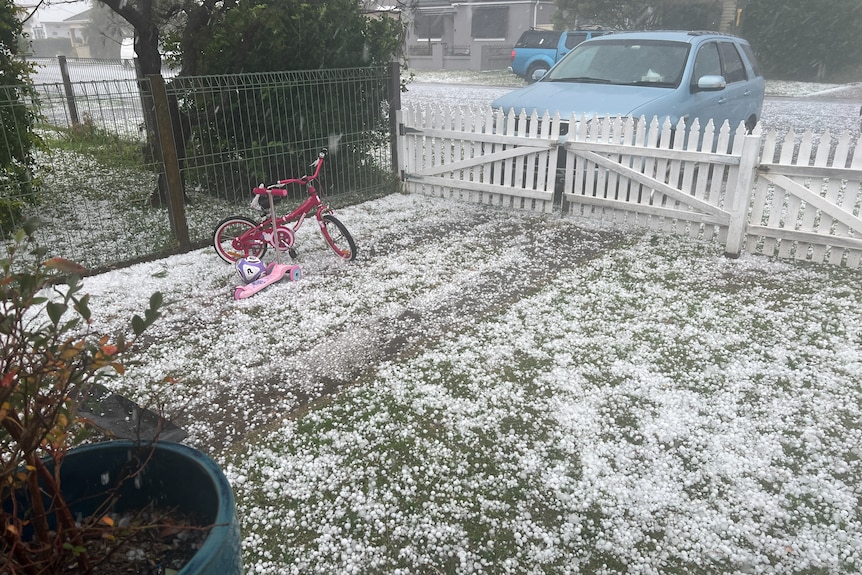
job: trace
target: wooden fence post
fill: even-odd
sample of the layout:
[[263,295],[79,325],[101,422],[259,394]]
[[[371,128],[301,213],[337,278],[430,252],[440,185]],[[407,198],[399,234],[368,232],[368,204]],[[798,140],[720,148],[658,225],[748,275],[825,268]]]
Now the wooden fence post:
[[63,82],[70,116],[70,120],[73,126],[78,125],[80,122],[74,92],[69,74],[67,61],[65,55],[58,55],[57,57]]
[[184,201],[184,193],[178,157],[174,137],[169,105],[164,78],[158,74],[146,76],[152,91],[160,156],[164,168],[168,194],[168,211],[172,232],[181,250],[185,251],[191,249],[188,226],[186,219]]
[[759,157],[761,139],[759,135],[747,134],[744,138],[741,148],[741,154],[737,180],[734,187],[728,187],[727,207],[726,208],[730,215],[730,219],[725,249],[725,256],[733,258],[739,257],[746,234],[748,221],[748,214]]
[[398,152],[398,113],[401,109],[401,91],[400,68],[400,62],[396,61],[392,61],[389,65],[389,87],[390,97],[388,113],[389,113],[390,131],[390,149],[392,168],[393,174],[400,175]]

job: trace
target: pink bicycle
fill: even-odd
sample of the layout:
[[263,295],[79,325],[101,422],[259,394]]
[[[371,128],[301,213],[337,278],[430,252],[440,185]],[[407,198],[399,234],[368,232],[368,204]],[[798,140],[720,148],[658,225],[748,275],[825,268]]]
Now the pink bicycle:
[[[342,222],[333,215],[334,210],[321,200],[314,183],[318,178],[328,152],[325,148],[318,153],[313,175],[283,180],[269,186],[255,188],[255,199],[251,205],[264,212],[260,222],[244,216],[232,216],[224,219],[216,227],[213,234],[213,245],[220,258],[231,264],[244,257],[255,256],[262,259],[269,245],[281,252],[287,252],[292,259],[296,257],[294,246],[296,233],[307,217],[313,214],[318,223],[320,231],[327,245],[341,258],[351,261],[357,256],[354,239]],[[262,204],[267,200],[274,203],[276,197],[285,197],[287,193],[286,187],[292,184],[304,184],[309,197],[291,213],[275,218],[267,215],[272,206]]]

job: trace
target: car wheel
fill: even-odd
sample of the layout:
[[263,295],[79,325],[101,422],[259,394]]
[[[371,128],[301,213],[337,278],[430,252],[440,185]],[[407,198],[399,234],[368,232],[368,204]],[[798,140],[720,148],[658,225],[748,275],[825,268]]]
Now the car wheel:
[[549,69],[548,65],[543,64],[533,64],[528,70],[526,80],[529,83],[535,83],[534,74],[538,71],[542,71],[546,74]]
[[745,122],[745,128],[747,134],[752,134],[757,124],[757,118],[752,115]]

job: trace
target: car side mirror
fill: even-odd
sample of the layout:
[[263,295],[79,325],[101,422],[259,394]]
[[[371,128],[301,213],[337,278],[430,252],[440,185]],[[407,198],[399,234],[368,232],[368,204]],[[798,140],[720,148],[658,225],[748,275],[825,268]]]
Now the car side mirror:
[[719,75],[704,75],[699,78],[697,84],[697,91],[716,91],[724,89],[727,84],[725,78]]
[[539,80],[545,76],[548,70],[542,69],[538,69],[533,72],[532,77],[533,81],[537,81]]

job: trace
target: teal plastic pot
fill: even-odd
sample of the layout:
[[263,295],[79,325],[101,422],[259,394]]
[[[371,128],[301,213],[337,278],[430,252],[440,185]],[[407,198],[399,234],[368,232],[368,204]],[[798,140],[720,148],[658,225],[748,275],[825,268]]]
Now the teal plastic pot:
[[77,448],[68,452],[61,467],[62,489],[73,513],[92,514],[105,498],[100,496],[114,486],[123,469],[138,468],[137,460],[146,461],[145,467],[135,480],[125,481],[121,487],[115,509],[120,513],[152,503],[180,509],[201,516],[207,525],[214,525],[200,549],[178,575],[242,575],[241,547],[239,527],[232,490],[222,471],[213,460],[198,450],[182,444],[165,442],[150,444],[140,444],[130,441],[121,440],[98,443]]

